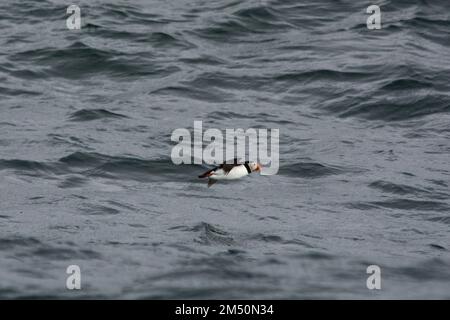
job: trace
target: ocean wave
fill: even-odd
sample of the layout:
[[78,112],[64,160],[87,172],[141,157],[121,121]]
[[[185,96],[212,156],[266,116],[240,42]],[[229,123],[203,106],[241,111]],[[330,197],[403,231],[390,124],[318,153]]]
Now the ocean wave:
[[337,175],[345,172],[346,170],[340,167],[327,165],[316,162],[300,162],[298,163],[291,163],[281,166],[279,172],[280,175],[291,177],[312,178],[318,178],[331,175]]
[[399,121],[412,119],[438,113],[446,113],[450,111],[450,98],[444,95],[434,94],[424,94],[419,96],[415,95],[410,95],[398,96],[393,98],[382,94],[380,98],[374,97],[361,102],[355,101],[348,104],[342,104],[339,106],[333,106],[334,110],[341,109],[339,117],[360,117],[371,120]]
[[122,114],[116,113],[103,109],[82,109],[84,110],[79,110],[75,112],[70,115],[70,120],[73,121],[88,121],[104,119],[113,119],[130,118],[127,116]]
[[[170,158],[164,159],[155,159],[147,160],[134,157],[118,156],[112,156],[90,152],[75,152],[56,161],[43,162],[17,159],[7,160],[4,159],[0,160],[0,170],[12,170],[19,174],[25,174],[31,176],[53,179],[59,178],[66,179],[61,186],[72,186],[75,184],[84,183],[85,179],[99,177],[117,180],[132,180],[146,182],[158,180],[183,181],[197,181],[197,175],[203,168],[197,165],[187,165],[177,166],[173,164]],[[74,174],[82,176],[72,176]]]
[[60,77],[70,79],[80,79],[90,77],[96,75],[106,76],[107,75],[118,78],[150,76],[156,74],[163,74],[168,75],[179,70],[175,67],[162,67],[140,58],[138,63],[135,58],[139,57],[139,53],[132,55],[110,49],[106,50],[98,48],[95,48],[80,41],[77,41],[66,47],[62,48],[55,48],[51,47],[28,50],[16,53],[8,58],[15,63],[31,63],[39,65],[40,70],[38,72],[43,73],[48,77]]

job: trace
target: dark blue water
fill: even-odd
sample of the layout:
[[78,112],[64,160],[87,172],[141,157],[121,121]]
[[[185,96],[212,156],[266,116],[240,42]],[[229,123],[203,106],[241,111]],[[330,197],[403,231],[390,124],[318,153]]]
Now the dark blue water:
[[[1,1],[0,12],[0,298],[443,298],[450,298],[450,89],[450,3],[446,1],[331,1],[254,0],[244,1],[80,1],[82,29],[74,32],[66,28],[66,1]],[[234,183],[219,183],[210,188],[196,177],[205,170],[199,165],[174,165],[170,159],[172,130],[192,127],[194,120],[202,120],[205,128],[276,128],[280,130],[280,169],[277,176],[252,175]],[[67,265],[80,265],[83,290],[70,291],[65,288]],[[382,7],[382,30],[368,30],[366,8],[375,3]],[[366,289],[366,267],[378,264],[382,274],[382,290]]]

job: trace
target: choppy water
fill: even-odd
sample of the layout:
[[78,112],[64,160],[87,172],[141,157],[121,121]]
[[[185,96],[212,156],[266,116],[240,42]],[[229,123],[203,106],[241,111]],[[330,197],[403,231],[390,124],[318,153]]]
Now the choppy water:
[[[64,298],[450,298],[450,164],[450,3],[446,1],[389,1],[195,0],[183,1],[76,1],[81,8],[83,30],[68,31],[66,25],[66,1],[1,1],[0,10],[0,298],[48,297]],[[280,128],[280,170],[278,176],[252,176],[234,183],[219,183],[210,189],[196,177],[205,169],[201,166],[174,166],[170,159],[172,130],[192,127],[194,120],[203,120],[205,128]],[[65,290],[66,268],[71,263],[82,267],[82,291]],[[381,5],[383,30],[367,30],[365,9],[372,4]],[[366,287],[367,265],[380,265],[382,272],[382,291],[369,291]]]

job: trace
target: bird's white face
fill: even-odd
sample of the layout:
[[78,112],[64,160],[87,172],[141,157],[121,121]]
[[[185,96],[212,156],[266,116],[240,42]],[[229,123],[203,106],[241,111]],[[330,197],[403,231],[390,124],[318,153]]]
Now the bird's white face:
[[255,162],[249,162],[249,164],[248,164],[252,172],[253,171],[261,171],[261,165]]

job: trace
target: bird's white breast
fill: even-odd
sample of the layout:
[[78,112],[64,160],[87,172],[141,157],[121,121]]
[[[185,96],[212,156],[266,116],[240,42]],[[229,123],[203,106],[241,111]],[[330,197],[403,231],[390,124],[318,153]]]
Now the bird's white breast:
[[211,179],[220,180],[232,180],[241,178],[247,175],[248,175],[247,169],[242,165],[243,166],[238,166],[231,169],[228,174],[225,173],[223,169],[219,169],[213,173],[210,177]]

